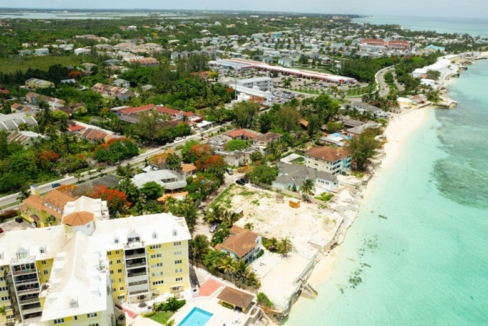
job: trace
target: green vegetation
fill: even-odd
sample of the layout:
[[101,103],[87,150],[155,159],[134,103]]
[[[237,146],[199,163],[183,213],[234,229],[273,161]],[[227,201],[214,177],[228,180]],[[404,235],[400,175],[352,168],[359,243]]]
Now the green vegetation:
[[279,253],[285,256],[293,249],[291,241],[287,238],[280,239],[274,238],[275,237],[269,239],[263,237],[262,239],[262,243],[265,248],[270,252]]
[[249,174],[249,178],[253,183],[258,184],[260,183],[265,184],[270,184],[275,180],[278,175],[278,171],[274,168],[268,166],[262,165],[260,165],[255,167],[251,173]]
[[248,143],[246,141],[237,139],[233,139],[227,143],[226,148],[227,151],[231,151],[242,150],[248,147]]
[[334,194],[323,192],[325,193],[321,193],[320,196],[313,197],[316,199],[321,200],[325,202],[327,202],[334,197]]
[[19,57],[9,58],[4,58],[0,60],[0,71],[5,74],[12,74],[18,71],[25,72],[30,69],[35,70],[48,71],[51,66],[57,65],[66,66],[70,65],[74,66],[80,64],[80,57],[76,58],[75,56],[42,56],[38,57],[27,57],[23,58]]
[[347,141],[345,148],[350,154],[353,160],[356,164],[358,170],[364,170],[366,164],[376,153],[376,149],[381,146],[381,141],[376,140],[376,136],[380,135],[382,131],[380,128],[376,129],[368,128],[361,134],[357,137],[354,137]]
[[157,312],[151,316],[149,318],[163,325],[165,325],[175,313],[171,312],[167,311],[168,312]]

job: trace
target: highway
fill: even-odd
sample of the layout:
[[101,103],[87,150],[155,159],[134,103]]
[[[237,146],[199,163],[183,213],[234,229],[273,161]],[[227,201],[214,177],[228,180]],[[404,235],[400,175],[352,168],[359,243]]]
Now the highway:
[[389,87],[386,83],[384,79],[385,74],[390,71],[395,69],[394,66],[390,66],[390,67],[385,68],[377,72],[376,76],[376,80],[380,88],[379,91],[379,96],[382,97],[388,95],[389,91]]
[[[67,176],[62,179],[38,186],[41,194],[53,190],[52,185],[54,183],[58,183],[62,185],[76,184],[78,181],[87,180],[100,175],[110,173],[116,171],[117,165],[114,166],[109,166],[101,173],[96,172],[96,170],[92,170],[90,175],[88,172],[83,173],[81,178],[79,179],[73,176]],[[161,154],[168,148],[174,148],[179,145],[183,145],[187,140],[200,140],[201,136],[200,133],[195,135],[189,136],[182,140],[167,144],[163,147],[152,149],[135,157],[120,162],[120,164],[125,165],[127,164],[136,165],[144,162],[146,158],[156,154]],[[0,207],[1,207],[15,203],[18,199],[19,193],[15,193],[10,195],[0,198]],[[216,131],[225,126],[229,125],[230,122],[208,129],[203,134],[208,134]],[[12,209],[17,209],[19,205],[13,205],[0,210],[1,211]]]

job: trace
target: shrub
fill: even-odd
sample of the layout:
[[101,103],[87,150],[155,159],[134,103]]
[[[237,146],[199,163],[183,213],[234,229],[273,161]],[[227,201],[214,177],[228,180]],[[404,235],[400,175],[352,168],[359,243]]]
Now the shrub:
[[154,316],[156,313],[156,311],[151,311],[153,312],[146,313],[142,313],[141,316],[147,318]]
[[257,258],[260,258],[262,255],[263,257],[264,251],[262,248],[261,251],[257,254]]
[[20,214],[19,213],[19,212],[15,210],[6,210],[0,214],[0,221],[4,221],[4,220],[12,218]]

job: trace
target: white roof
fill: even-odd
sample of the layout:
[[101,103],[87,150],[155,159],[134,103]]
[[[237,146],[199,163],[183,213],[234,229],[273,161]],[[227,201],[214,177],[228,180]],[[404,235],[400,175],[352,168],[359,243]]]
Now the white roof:
[[[171,189],[171,190],[186,187],[186,182],[183,178],[181,174],[170,170],[156,170],[158,171],[153,171],[145,173],[138,174],[132,178],[133,183],[138,187],[141,188],[147,183],[151,182],[155,182],[160,185],[167,189]],[[169,179],[175,179],[175,181],[166,182],[162,180],[167,180]]]
[[54,261],[50,281],[50,287],[45,291],[47,295],[43,309],[42,317],[42,321],[46,321],[66,317],[103,311],[107,311],[107,274],[99,270],[106,253],[101,254],[95,243],[90,237],[81,232],[77,232],[68,242],[61,252],[58,253]]

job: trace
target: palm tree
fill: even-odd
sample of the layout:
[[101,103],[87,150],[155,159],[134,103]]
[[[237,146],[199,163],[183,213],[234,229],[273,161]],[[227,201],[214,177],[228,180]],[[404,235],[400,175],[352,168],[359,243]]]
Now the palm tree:
[[165,326],[173,326],[175,324],[175,320],[173,319],[168,320],[165,324]]
[[52,225],[55,221],[55,217],[51,216],[49,216],[45,218],[45,223],[49,225]]
[[278,247],[278,242],[277,238],[273,237],[269,240],[268,248],[267,249],[272,252],[274,252],[278,251],[279,245]]
[[302,192],[302,197],[303,195],[304,200],[308,200],[308,197],[312,195],[313,191],[315,186],[313,180],[309,179],[306,179],[300,187],[300,191]]
[[255,228],[254,227],[253,223],[249,222],[245,224],[244,228],[250,231],[251,231]]
[[231,273],[235,271],[235,260],[230,256],[228,256],[228,257],[222,260],[221,264],[220,269],[222,269],[225,274],[233,274]]
[[20,188],[19,193],[19,197],[18,195],[17,200],[21,201],[21,202],[30,197],[31,193],[28,187],[26,186],[24,186]]
[[196,259],[200,259],[201,257],[205,256],[209,249],[209,242],[206,236],[204,235],[197,235],[191,240],[190,241],[189,247],[191,256]]
[[48,103],[44,102],[39,102],[39,107],[41,110],[37,117],[37,120],[41,133],[45,133],[44,132],[49,125],[53,122],[53,118],[51,109],[49,107]]
[[280,249],[280,253],[285,257],[287,256],[288,252],[290,252],[292,249],[292,245],[291,241],[287,238],[283,238],[285,239],[282,239],[279,245]]

